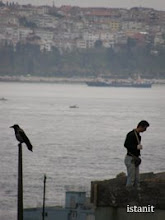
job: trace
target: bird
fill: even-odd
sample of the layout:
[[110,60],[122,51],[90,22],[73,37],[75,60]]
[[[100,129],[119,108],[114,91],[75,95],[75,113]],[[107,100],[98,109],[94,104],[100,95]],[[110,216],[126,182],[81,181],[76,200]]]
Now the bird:
[[23,129],[20,128],[18,124],[15,124],[9,128],[13,128],[15,132],[16,139],[20,142],[19,145],[22,145],[20,144],[25,143],[28,149],[28,150],[33,151],[33,147],[30,141],[26,135]]

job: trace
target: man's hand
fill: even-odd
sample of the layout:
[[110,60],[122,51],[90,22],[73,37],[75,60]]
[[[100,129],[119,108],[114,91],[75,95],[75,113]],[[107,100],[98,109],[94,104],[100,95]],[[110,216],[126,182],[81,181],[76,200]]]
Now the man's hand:
[[137,149],[139,150],[143,149],[143,147],[140,143],[138,146],[137,144]]

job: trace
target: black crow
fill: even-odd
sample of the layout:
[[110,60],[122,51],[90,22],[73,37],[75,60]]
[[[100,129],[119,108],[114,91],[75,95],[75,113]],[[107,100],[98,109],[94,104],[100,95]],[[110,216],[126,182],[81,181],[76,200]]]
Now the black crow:
[[25,143],[26,144],[28,149],[31,151],[32,151],[33,147],[31,143],[30,142],[30,141],[23,130],[23,129],[20,128],[19,125],[15,124],[9,128],[13,128],[15,132],[16,139],[21,143],[19,144]]

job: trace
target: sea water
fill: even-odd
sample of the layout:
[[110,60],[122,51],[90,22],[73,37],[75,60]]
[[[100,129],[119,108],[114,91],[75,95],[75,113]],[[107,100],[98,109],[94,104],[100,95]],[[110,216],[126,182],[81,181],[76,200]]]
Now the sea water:
[[[151,88],[115,88],[89,87],[84,84],[19,83],[10,83],[0,82],[0,98],[4,98],[7,100],[0,100],[0,210],[0,219],[7,220],[16,219],[17,207],[17,182],[18,160],[18,143],[15,138],[13,129],[9,128],[12,124],[19,124],[25,131],[34,147],[33,152],[28,151],[25,145],[23,145],[23,174],[24,196],[24,208],[42,206],[43,186],[44,175],[46,174],[47,178],[46,187],[46,206],[63,205],[65,198],[65,191],[70,190],[76,190],[90,192],[90,181],[114,178],[119,172],[127,172],[123,161],[127,150],[123,146],[127,132],[136,127],[137,123],[141,120],[146,120],[150,123],[150,127],[141,135],[143,148],[142,153],[142,163],[140,167],[140,172],[161,172],[165,171],[164,133],[165,119],[165,86],[160,86],[156,85]],[[77,108],[71,108],[74,104]]]

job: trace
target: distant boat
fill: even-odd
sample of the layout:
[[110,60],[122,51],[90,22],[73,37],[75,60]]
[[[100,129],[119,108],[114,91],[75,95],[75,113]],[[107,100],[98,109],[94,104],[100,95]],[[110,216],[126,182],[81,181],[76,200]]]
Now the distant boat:
[[71,105],[70,108],[80,108],[76,105]]
[[0,101],[7,101],[7,99],[3,97],[1,99],[0,97]]
[[150,88],[152,87],[152,83],[151,82],[139,81],[128,81],[130,80],[126,81],[117,80],[111,81],[101,81],[98,80],[94,81],[88,81],[85,83],[89,86],[104,87],[127,87],[142,88]]

